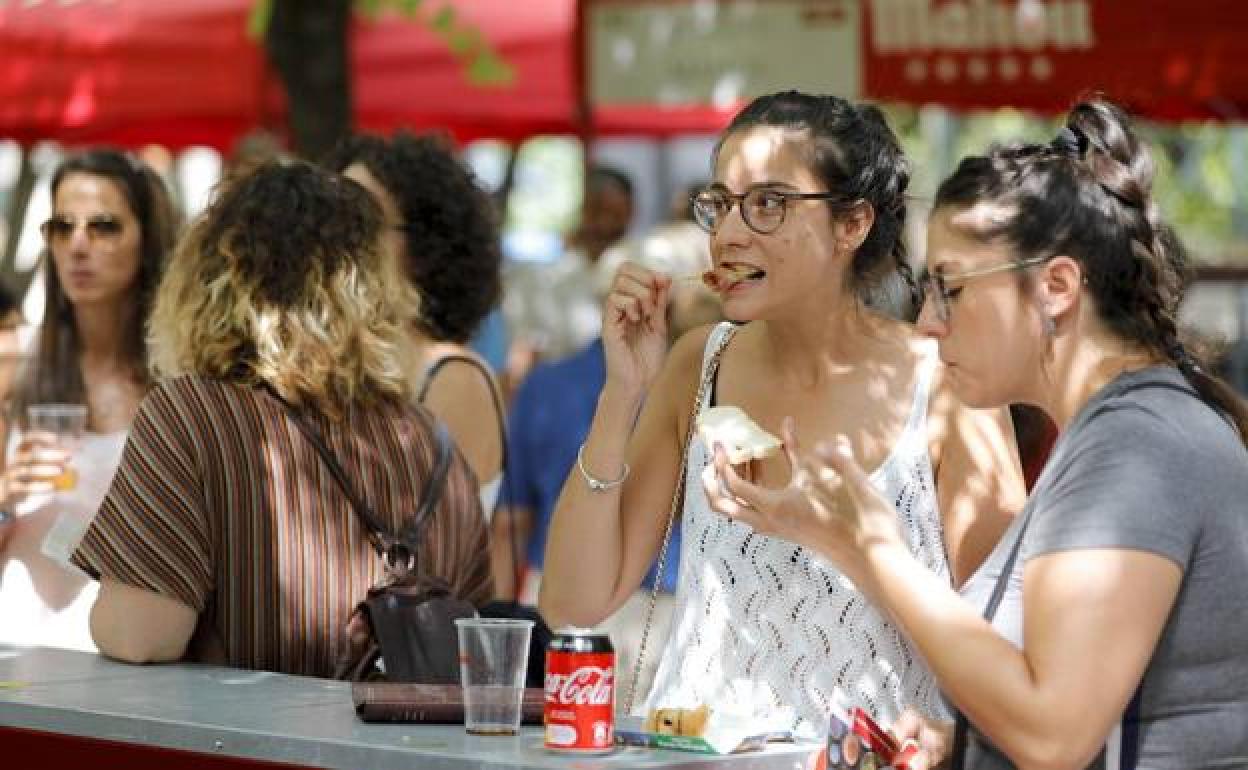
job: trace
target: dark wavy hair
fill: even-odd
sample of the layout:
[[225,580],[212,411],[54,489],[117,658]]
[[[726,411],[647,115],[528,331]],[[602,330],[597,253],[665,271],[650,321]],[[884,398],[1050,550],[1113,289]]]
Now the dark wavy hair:
[[1068,114],[1065,127],[1051,144],[1016,144],[993,147],[987,155],[967,157],[937,191],[934,207],[969,207],[982,202],[1001,204],[1008,212],[990,226],[966,234],[983,242],[1004,239],[1022,260],[1067,255],[1082,266],[1086,283],[1102,321],[1121,338],[1139,344],[1156,356],[1177,366],[1203,397],[1234,419],[1242,438],[1248,437],[1248,408],[1231,387],[1208,372],[1179,337],[1178,308],[1188,281],[1186,253],[1172,228],[1164,222],[1152,194],[1154,163],[1148,147],[1135,134],[1123,110],[1097,95],[1076,104]]
[[364,134],[347,139],[328,156],[326,165],[340,172],[359,162],[387,189],[401,211],[407,244],[406,271],[422,296],[421,327],[431,338],[442,341],[466,343],[500,299],[502,258],[498,224],[493,202],[477,182],[472,172],[456,158],[447,139],[434,135],[415,136],[401,132],[389,140]]
[[[138,381],[149,385],[148,362],[145,328],[164,264],[174,245],[179,220],[168,189],[158,175],[134,156],[117,149],[101,147],[87,150],[64,160],[54,172],[49,189],[52,200],[68,175],[77,173],[106,178],[117,186],[138,223],[140,260],[133,300],[135,309],[124,328],[118,331],[127,365]],[[86,403],[85,388],[79,358],[82,352],[81,334],[76,324],[71,303],[60,282],[51,253],[44,249],[45,315],[39,333],[36,357],[17,386],[13,407],[20,416],[26,404],[44,402]]]
[[714,160],[718,158],[719,149],[731,134],[757,126],[776,126],[804,134],[808,140],[799,144],[809,168],[820,178],[828,191],[844,194],[842,199],[828,202],[830,211],[842,211],[846,200],[863,200],[874,209],[875,221],[867,237],[854,254],[850,268],[849,288],[864,302],[872,303],[886,287],[890,278],[898,275],[908,289],[911,303],[917,305],[919,293],[902,238],[906,214],[906,192],[910,178],[910,167],[898,140],[881,111],[873,105],[851,103],[841,97],[789,91],[760,96],[741,110],[723,133],[715,149]]

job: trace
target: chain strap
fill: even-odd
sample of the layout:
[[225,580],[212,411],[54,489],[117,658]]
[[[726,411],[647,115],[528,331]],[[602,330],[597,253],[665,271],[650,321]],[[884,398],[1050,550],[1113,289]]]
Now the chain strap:
[[642,634],[625,703],[625,713],[631,715],[651,631],[673,529],[678,511],[682,510],[688,464],[689,449],[696,427],[696,420],[705,405],[711,384],[715,379],[721,357],[736,327],[730,327],[714,352],[700,383],[682,446],[680,470],[670,507],[645,616]]

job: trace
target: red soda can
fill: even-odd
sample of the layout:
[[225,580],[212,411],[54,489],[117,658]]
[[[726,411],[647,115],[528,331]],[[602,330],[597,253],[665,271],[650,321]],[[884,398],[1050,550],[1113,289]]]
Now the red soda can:
[[614,728],[615,652],[607,634],[573,628],[563,628],[554,633],[546,655],[544,720],[546,749],[585,753],[600,753],[613,750]]

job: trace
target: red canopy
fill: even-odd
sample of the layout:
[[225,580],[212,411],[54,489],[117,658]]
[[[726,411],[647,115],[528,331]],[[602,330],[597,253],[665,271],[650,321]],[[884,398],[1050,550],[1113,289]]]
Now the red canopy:
[[174,147],[200,143],[226,148],[238,137],[281,111],[280,91],[266,73],[262,52],[245,34],[247,0],[85,0],[76,4],[0,2],[0,136],[26,141],[53,138],[73,143],[105,141],[129,144],[160,142]]
[[[591,27],[596,8],[636,9],[638,35],[654,27],[643,15],[684,8],[694,34],[646,50],[662,79],[677,83],[684,73],[706,76],[709,62],[740,70],[746,47],[758,48],[743,76],[770,68],[764,90],[781,87],[835,88],[849,96],[966,107],[1017,106],[1060,111],[1083,89],[1101,87],[1142,114],[1163,118],[1209,117],[1236,118],[1248,114],[1248,55],[1242,31],[1248,23],[1248,5],[1241,0],[771,0],[719,0],[716,24],[731,22],[733,6],[775,16],[793,14],[798,31],[830,34],[786,52],[784,40],[738,28],[728,46],[706,24],[708,5],[692,0],[581,0]],[[88,142],[203,144],[225,149],[255,127],[281,127],[285,110],[281,89],[258,45],[245,34],[251,0],[0,0],[0,137]],[[453,6],[468,24],[480,30],[516,75],[510,87],[475,86],[439,39],[423,25],[391,16],[377,22],[357,22],[351,33],[356,124],[367,131],[442,126],[463,140],[483,136],[519,138],[539,133],[573,133],[584,128],[577,0],[457,0]],[[731,98],[671,98],[660,82],[637,98],[599,98],[592,110],[594,133],[659,135],[719,130],[750,88]],[[822,72],[816,56],[840,39],[854,75],[838,81]],[[790,54],[782,68],[771,67],[779,51]]]
[[[0,136],[28,141],[52,137],[70,142],[162,143],[173,147],[202,144],[227,150],[242,135],[257,127],[281,127],[285,109],[281,88],[258,43],[246,35],[246,20],[253,0],[85,0],[71,4],[56,2],[0,2]],[[454,5],[463,22],[481,31],[516,74],[510,86],[477,86],[468,81],[465,68],[424,24],[389,15],[376,22],[356,21],[352,30],[353,84],[357,126],[367,130],[443,127],[462,140],[485,136],[514,139],[541,133],[576,133],[579,122],[576,0],[462,0]],[[645,106],[603,110],[596,120],[596,133],[664,134],[717,130],[727,118],[726,112],[701,108],[662,109]]]

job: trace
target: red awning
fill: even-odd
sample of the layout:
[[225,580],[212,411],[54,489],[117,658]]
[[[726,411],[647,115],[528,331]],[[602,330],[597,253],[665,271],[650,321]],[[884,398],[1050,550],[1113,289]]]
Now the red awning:
[[0,136],[26,141],[53,138],[73,143],[107,141],[128,144],[158,141],[175,147],[200,143],[222,147],[281,111],[280,90],[271,86],[260,51],[245,35],[245,0],[177,0],[169,3],[144,0],[86,0],[73,4],[0,2]]
[[[70,4],[50,1],[0,2],[0,137],[28,141],[53,138],[71,143],[112,142],[131,145],[154,141],[174,147],[201,144],[227,149],[253,128],[282,126],[285,107],[281,89],[258,44],[246,35],[246,19],[253,0],[83,0]],[[464,0],[455,5],[466,24],[479,29],[516,75],[507,87],[473,85],[461,64],[426,26],[391,14],[376,22],[356,21],[352,29],[353,90],[358,128],[386,132],[399,128],[444,128],[462,140],[483,137],[517,139],[543,133],[577,132],[576,6],[574,0]],[[719,129],[728,116],[721,111],[699,108],[670,110],[647,106],[604,110],[597,120],[597,133],[659,135]]]
[[[814,24],[856,24],[847,51],[861,63],[856,97],[966,107],[1014,106],[1059,111],[1084,89],[1102,88],[1140,114],[1158,118],[1242,118],[1248,114],[1248,3],[1238,0],[1031,0],[1011,0],[770,0],[758,6],[761,10],[794,6]],[[70,142],[204,144],[226,149],[253,128],[282,126],[285,111],[281,89],[257,44],[246,36],[246,19],[253,0],[0,0],[0,136],[29,141],[50,137]],[[391,16],[375,23],[357,22],[351,31],[357,126],[367,130],[444,127],[462,140],[485,136],[520,138],[540,133],[574,133],[579,128],[576,0],[457,0],[456,11],[483,34],[517,75],[507,88],[474,86],[440,40],[422,25]],[[726,123],[735,104],[671,103],[657,89],[652,98],[594,105],[595,133],[655,135],[716,131]],[[699,41],[724,58],[726,49],[712,35],[680,41],[669,48],[696,66],[710,58],[690,59]],[[603,4],[657,8],[695,7],[695,0],[583,0],[591,9]],[[746,39],[744,43],[777,46],[784,41]]]

